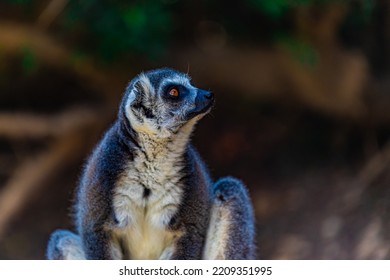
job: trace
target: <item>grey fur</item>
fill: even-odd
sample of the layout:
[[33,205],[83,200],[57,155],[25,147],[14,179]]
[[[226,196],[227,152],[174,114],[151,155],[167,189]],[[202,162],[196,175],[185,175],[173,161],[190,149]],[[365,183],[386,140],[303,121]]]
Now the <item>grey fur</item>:
[[[209,112],[213,103],[212,93],[193,87],[187,75],[171,69],[164,68],[141,74],[132,80],[127,88],[120,107],[117,120],[105,135],[89,159],[80,182],[75,209],[78,235],[65,231],[55,231],[48,244],[47,255],[48,259],[179,259],[208,259],[216,254],[204,251],[209,247],[210,240],[222,238],[226,239],[223,246],[211,247],[219,252],[216,258],[229,259],[250,259],[254,257],[253,237],[254,233],[252,207],[245,188],[241,182],[232,178],[222,179],[213,186],[207,169],[196,150],[191,146],[189,138],[196,122]],[[210,212],[217,213],[224,213],[226,220],[210,220]],[[173,97],[168,94],[174,88],[180,91],[180,97]],[[227,226],[220,237],[212,236],[212,232],[218,233],[217,229]]]

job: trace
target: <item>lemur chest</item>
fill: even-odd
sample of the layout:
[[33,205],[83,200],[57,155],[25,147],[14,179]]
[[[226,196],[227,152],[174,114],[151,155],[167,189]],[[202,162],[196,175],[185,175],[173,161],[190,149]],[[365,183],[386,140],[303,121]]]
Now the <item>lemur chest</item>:
[[179,184],[180,178],[178,175],[178,166],[162,160],[149,161],[141,158],[130,164],[119,180],[114,192],[114,202],[113,206],[118,228],[116,233],[126,248],[128,257],[132,259],[157,259],[166,257],[168,248],[173,245],[178,234],[169,229],[168,225],[178,209],[182,195],[181,188]]

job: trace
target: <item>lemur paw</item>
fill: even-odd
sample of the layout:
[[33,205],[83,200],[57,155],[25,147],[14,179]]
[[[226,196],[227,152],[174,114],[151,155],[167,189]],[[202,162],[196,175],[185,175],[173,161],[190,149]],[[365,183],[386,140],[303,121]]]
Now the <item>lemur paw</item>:
[[56,230],[51,236],[48,244],[47,255],[48,260],[56,260],[77,259],[85,259],[81,244],[81,241],[79,236],[67,230]]

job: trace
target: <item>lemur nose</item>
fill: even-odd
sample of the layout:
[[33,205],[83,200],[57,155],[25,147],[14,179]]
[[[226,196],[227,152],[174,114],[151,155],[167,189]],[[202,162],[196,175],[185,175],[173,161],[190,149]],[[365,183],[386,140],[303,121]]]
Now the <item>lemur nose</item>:
[[208,99],[213,99],[214,95],[211,91],[206,91],[205,94],[205,98]]

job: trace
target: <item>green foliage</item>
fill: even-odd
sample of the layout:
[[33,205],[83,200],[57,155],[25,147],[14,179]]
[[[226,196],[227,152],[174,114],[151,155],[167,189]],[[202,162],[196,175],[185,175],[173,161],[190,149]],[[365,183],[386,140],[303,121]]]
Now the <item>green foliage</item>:
[[[294,23],[292,15],[300,7],[310,8],[315,7],[320,10],[329,4],[338,3],[353,3],[348,12],[345,22],[356,29],[360,29],[370,21],[376,4],[374,0],[253,0],[233,1],[215,0],[211,1],[203,0],[135,0],[131,1],[119,0],[69,0],[64,11],[62,11],[54,23],[56,35],[61,36],[77,53],[74,58],[76,64],[81,58],[80,54],[87,53],[97,57],[108,64],[117,61],[130,61],[139,57],[153,59],[161,58],[171,45],[191,36],[196,29],[196,24],[205,19],[218,22],[224,26],[228,33],[230,38],[241,40],[247,40],[252,43],[263,42],[280,44],[285,47],[300,61],[309,65],[316,65],[316,54],[314,49],[294,37]],[[26,13],[32,13],[29,18],[34,21],[42,10],[41,1],[25,0],[4,0],[7,5],[16,6]]]
[[153,0],[137,1],[111,1],[105,0],[99,1],[85,0],[81,1],[71,0],[66,10],[65,17],[62,23],[66,27],[68,32],[76,32],[75,35],[86,49],[94,51],[105,60],[109,62],[123,56],[130,54],[137,54],[146,55],[151,58],[157,57],[163,53],[166,47],[173,28],[172,20],[172,16],[168,8],[169,4],[165,4],[166,2]]
[[21,64],[23,72],[26,75],[30,75],[35,72],[38,68],[38,61],[36,56],[32,50],[27,46],[26,46],[21,49]]
[[12,4],[25,4],[23,5],[27,4],[30,4],[34,1],[32,0],[6,0],[4,1]]
[[374,10],[375,4],[373,0],[362,0],[362,12],[361,10],[360,16],[364,22],[366,25],[371,18]]
[[315,47],[308,43],[297,38],[289,36],[280,36],[277,40],[278,44],[282,47],[286,49],[291,55],[294,58],[303,65],[309,68],[314,69],[317,64],[318,60],[318,54]]
[[[264,14],[274,19],[278,19],[284,16],[286,12],[290,10],[299,6],[307,6],[313,4],[317,2],[323,2],[325,1],[317,0],[275,0],[271,1],[267,0],[251,0],[254,5],[262,11],[264,12]],[[330,1],[332,0],[328,0],[328,2]]]
[[[275,0],[271,1],[267,0],[248,0],[265,16],[272,21],[283,22],[283,20],[287,18],[298,8],[310,8],[312,7],[323,8],[330,4],[355,4],[350,9],[346,17],[345,22],[349,24],[351,21],[356,28],[363,29],[364,25],[367,25],[372,16],[375,6],[375,1],[373,0],[319,0]],[[316,66],[318,59],[318,54],[316,48],[308,43],[294,36],[294,28],[288,29],[284,26],[281,28],[276,27],[272,37],[275,42],[287,50],[297,61],[306,66],[312,68]]]
[[[248,0],[256,7],[260,10],[267,16],[272,19],[281,19],[285,14],[298,7],[307,7],[317,5],[321,5],[333,3],[344,3],[353,2],[350,0],[289,0]],[[375,5],[374,0],[358,0],[354,1],[361,4],[363,8],[363,17],[369,18]]]

